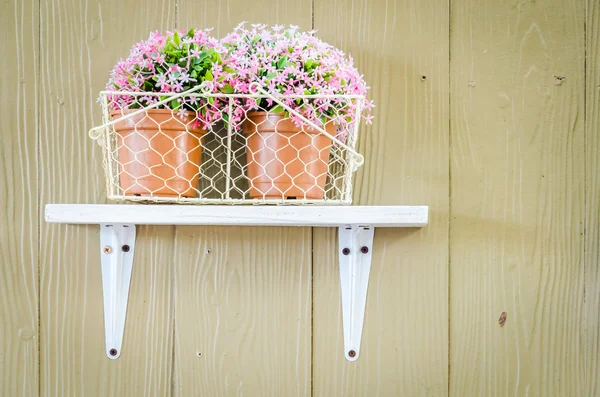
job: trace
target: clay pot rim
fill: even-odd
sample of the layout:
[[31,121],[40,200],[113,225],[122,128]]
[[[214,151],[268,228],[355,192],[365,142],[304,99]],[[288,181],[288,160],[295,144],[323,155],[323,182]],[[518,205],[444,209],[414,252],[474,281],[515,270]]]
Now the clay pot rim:
[[[295,125],[291,119],[292,118],[287,117],[282,113],[274,113],[267,111],[248,111],[246,114],[246,120],[244,120],[244,123],[248,121],[252,116],[259,117],[265,117],[266,120],[272,115]],[[244,135],[251,135],[255,133],[262,134],[274,133],[279,134],[293,134],[304,133],[314,135],[322,135],[325,137],[329,138],[327,135],[323,134],[319,131],[314,129],[310,126],[307,126],[314,131],[310,131],[302,130],[293,132],[291,131],[285,131],[281,132],[277,131],[256,131],[248,132],[242,127],[242,131]],[[338,128],[331,118],[323,127],[327,132],[327,128]],[[336,136],[335,132],[328,131],[331,135]]]
[[[114,110],[109,112],[109,115],[113,116],[114,115],[123,115],[135,112],[135,111],[139,111],[141,109],[122,109],[120,110]],[[154,109],[149,109],[145,110],[146,112],[157,113],[169,113],[177,115],[175,114],[180,111],[179,110],[167,109],[156,109],[152,108]],[[195,116],[196,114],[197,113],[189,110],[185,110],[183,111],[187,114],[185,115],[191,115]]]
[[[204,126],[194,127],[190,127],[189,124],[190,123],[186,124],[177,116],[176,111],[172,109],[147,109],[146,112],[157,114],[171,114],[175,118],[180,119],[182,131],[186,131],[192,134],[202,136],[208,133],[208,129]],[[141,109],[123,109],[121,110],[114,110],[108,113],[114,121],[114,116],[123,116]],[[196,119],[196,113],[192,111],[185,110],[185,115],[189,117]],[[168,120],[160,124],[156,124],[157,128],[161,125],[170,121]],[[132,120],[132,119],[120,121],[125,122]],[[117,133],[119,133],[122,131],[118,130]]]

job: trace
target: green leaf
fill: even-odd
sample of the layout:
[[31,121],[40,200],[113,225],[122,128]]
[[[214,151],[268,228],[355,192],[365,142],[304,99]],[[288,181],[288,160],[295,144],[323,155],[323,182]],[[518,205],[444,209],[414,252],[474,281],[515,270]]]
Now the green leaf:
[[214,104],[214,97],[210,96],[212,97],[208,97],[207,99],[209,104]]
[[225,86],[221,89],[221,93],[222,92],[226,94],[232,94],[234,92],[234,88],[229,84],[225,84]]
[[169,106],[173,109],[176,110],[178,109],[180,105],[176,98],[174,99],[169,102]]
[[277,73],[275,72],[271,72],[266,75],[266,78],[270,80],[276,77],[277,77]]
[[277,63],[277,65],[278,69],[282,69],[286,67],[288,64],[288,58],[287,56],[283,56]]
[[173,38],[174,42],[175,45],[180,46],[181,42],[179,35],[177,31],[175,31],[174,34]]
[[304,65],[307,70],[311,70],[318,66],[319,64],[319,62],[312,59],[308,59],[304,64]]
[[190,75],[193,78],[197,78],[198,75],[198,71],[194,69],[193,69]]
[[206,51],[202,51],[199,55],[197,59],[198,59],[198,63],[205,59],[206,58],[210,55],[210,53]]
[[259,41],[261,37],[259,36],[257,36],[253,38],[251,43],[253,44],[251,45],[254,45]]
[[275,113],[281,113],[285,112],[285,109],[280,105],[278,105],[274,107],[270,110],[270,112]]
[[195,37],[194,36],[194,32],[195,33],[193,28],[192,28],[187,32],[187,36],[191,38]]
[[208,81],[213,81],[214,78],[210,70],[208,70],[205,75],[205,80]]

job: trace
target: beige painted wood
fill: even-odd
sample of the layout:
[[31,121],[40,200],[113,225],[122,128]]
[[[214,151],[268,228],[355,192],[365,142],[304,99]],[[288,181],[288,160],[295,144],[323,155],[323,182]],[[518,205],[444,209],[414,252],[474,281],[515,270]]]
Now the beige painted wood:
[[586,73],[586,94],[585,167],[586,183],[585,242],[585,314],[586,338],[585,342],[586,378],[585,396],[600,397],[600,273],[599,269],[600,259],[600,91],[600,4],[596,1],[589,0],[587,4],[586,33],[586,52],[587,56]]
[[38,307],[39,292],[37,259],[38,255],[38,229],[39,225],[37,173],[37,133],[38,109],[36,100],[38,91],[39,73],[38,61],[39,47],[37,1],[24,0],[20,2],[5,2],[0,7],[0,23],[2,33],[0,40],[0,148],[0,203],[0,300],[0,396],[34,396],[38,394],[39,364],[38,350],[39,346]]
[[[165,0],[77,2],[24,0],[4,3],[0,13],[3,29],[0,92],[0,137],[2,144],[0,238],[0,396],[220,396],[224,395],[331,396],[600,396],[600,272],[600,185],[599,80],[600,5],[584,0],[521,2],[474,0],[441,1],[323,0],[252,2],[237,0],[213,1]],[[313,19],[320,36],[352,53],[371,84],[377,105],[374,126],[362,131],[359,147],[368,161],[356,175],[355,204],[430,206],[429,226],[416,230],[377,230],[361,357],[355,364],[344,361],[336,229],[139,226],[123,354],[114,362],[105,357],[98,226],[51,225],[41,222],[40,211],[45,203],[104,203],[105,197],[100,148],[85,133],[100,117],[95,98],[105,83],[111,66],[151,30],[213,26],[218,37],[241,21],[295,24],[311,29]],[[504,311],[506,323],[497,323]]]
[[323,39],[351,53],[372,88],[371,95],[376,102],[375,120],[372,128],[362,129],[359,141],[359,151],[365,154],[366,164],[357,174],[354,198],[356,204],[389,205],[428,205],[430,210],[429,225],[422,229],[376,229],[367,305],[360,358],[351,364],[344,359],[336,230],[317,229],[313,230],[313,396],[446,396],[448,380],[447,294],[448,236],[448,72],[448,2],[442,1],[319,0],[315,2],[315,27]]
[[253,396],[310,396],[310,329],[311,307],[310,228],[284,228],[268,227],[252,228],[179,226],[176,237],[175,332],[175,396],[190,396],[244,395]]
[[[122,354],[118,360],[109,360],[105,354],[99,235],[99,226],[68,226],[43,223],[41,236],[40,279],[41,302],[40,306],[41,330],[40,352],[41,372],[41,396],[167,396],[171,394],[172,343],[173,227],[138,227],[136,249]],[[104,181],[100,147],[88,138],[87,130],[101,119],[96,97],[106,83],[110,69],[122,57],[126,57],[130,48],[135,42],[148,37],[149,30],[171,28],[175,18],[175,5],[169,1],[123,1],[73,2],[50,0],[41,2],[41,69],[40,92],[41,115],[39,179],[42,193],[40,206],[49,203],[101,203],[105,201]]]
[[[461,0],[452,2],[451,53],[451,128],[450,333],[450,396],[589,396],[584,391],[584,274],[583,251],[584,213],[584,30],[585,5],[583,1],[518,2],[490,0]],[[504,326],[498,324],[503,312],[507,314]]]
[[[177,227],[175,242],[176,253],[174,394],[178,396],[309,396],[311,392],[311,228],[253,227],[239,228]],[[278,0],[267,2],[248,2],[244,0],[206,1],[178,0],[178,27],[182,29],[213,27],[216,38],[223,36],[240,22],[281,24],[294,23],[308,30],[311,26],[311,0],[298,1]]]

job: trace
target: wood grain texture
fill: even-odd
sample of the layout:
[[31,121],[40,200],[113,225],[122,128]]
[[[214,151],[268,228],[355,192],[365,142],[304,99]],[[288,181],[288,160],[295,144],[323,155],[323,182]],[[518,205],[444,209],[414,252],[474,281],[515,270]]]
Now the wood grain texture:
[[2,35],[0,42],[0,154],[0,206],[0,291],[0,396],[34,396],[38,394],[39,371],[38,350],[39,346],[38,307],[39,288],[38,281],[38,246],[39,220],[38,203],[37,130],[38,114],[37,99],[39,75],[39,39],[37,1],[24,0],[5,2],[0,6],[0,23]]
[[[311,380],[311,275],[310,262],[311,236],[309,228],[229,228],[177,227],[175,242],[177,261],[175,299],[175,341],[174,394],[178,396],[309,396]],[[296,1],[282,0],[249,3],[245,0],[205,1],[178,0],[178,29],[214,27],[214,37],[222,37],[240,22],[282,24],[294,23],[308,30],[311,25],[311,0]]]
[[[451,161],[450,372],[450,396],[584,396],[584,330],[582,326],[584,286],[583,245],[584,197],[584,2],[555,0],[541,2],[482,0],[458,0],[451,3]],[[503,327],[498,323],[504,311],[507,317]]]
[[[142,227],[138,229],[131,287],[122,354],[118,360],[112,361],[105,356],[99,237],[98,226],[76,226],[50,225],[44,223],[42,227],[40,264],[41,282],[41,396],[76,396],[171,395],[172,337],[173,227]],[[147,37],[150,30],[172,28],[175,21],[175,4],[165,0],[126,2],[113,0],[91,1],[50,0],[41,2],[41,120],[40,169],[41,203],[101,203],[105,201],[104,179],[100,147],[88,138],[87,130],[101,119],[96,97],[106,83],[110,69],[122,57],[126,57],[134,43]]]
[[376,102],[374,126],[360,131],[358,149],[365,155],[366,163],[356,176],[354,204],[391,205],[428,205],[430,209],[429,225],[422,229],[376,229],[365,320],[360,358],[352,364],[344,359],[336,231],[314,229],[313,274],[313,396],[446,396],[448,380],[447,292],[448,236],[448,116],[448,43],[449,9],[446,1],[320,0],[315,2],[315,27],[323,39],[349,52],[371,86],[371,96]]
[[586,183],[585,242],[585,310],[586,342],[585,351],[586,373],[586,383],[585,396],[600,397],[600,244],[600,75],[600,4],[596,1],[588,0],[587,4],[586,43],[586,96],[585,167]]
[[276,228],[272,227],[252,228],[216,227],[206,228],[179,226],[176,233],[175,360],[175,395],[182,396],[303,396],[310,395],[310,329],[311,307],[310,228]]

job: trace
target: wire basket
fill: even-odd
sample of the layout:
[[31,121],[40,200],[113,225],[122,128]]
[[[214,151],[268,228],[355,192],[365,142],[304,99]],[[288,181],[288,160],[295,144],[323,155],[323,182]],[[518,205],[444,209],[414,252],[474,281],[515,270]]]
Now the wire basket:
[[100,99],[103,109],[103,125],[90,129],[90,136],[102,145],[108,199],[123,201],[202,204],[325,204],[340,205],[352,203],[352,173],[364,163],[364,157],[355,151],[359,123],[364,97],[357,95],[289,95],[275,97],[253,85],[250,94],[211,94],[199,91],[200,87],[176,94],[102,91]]

